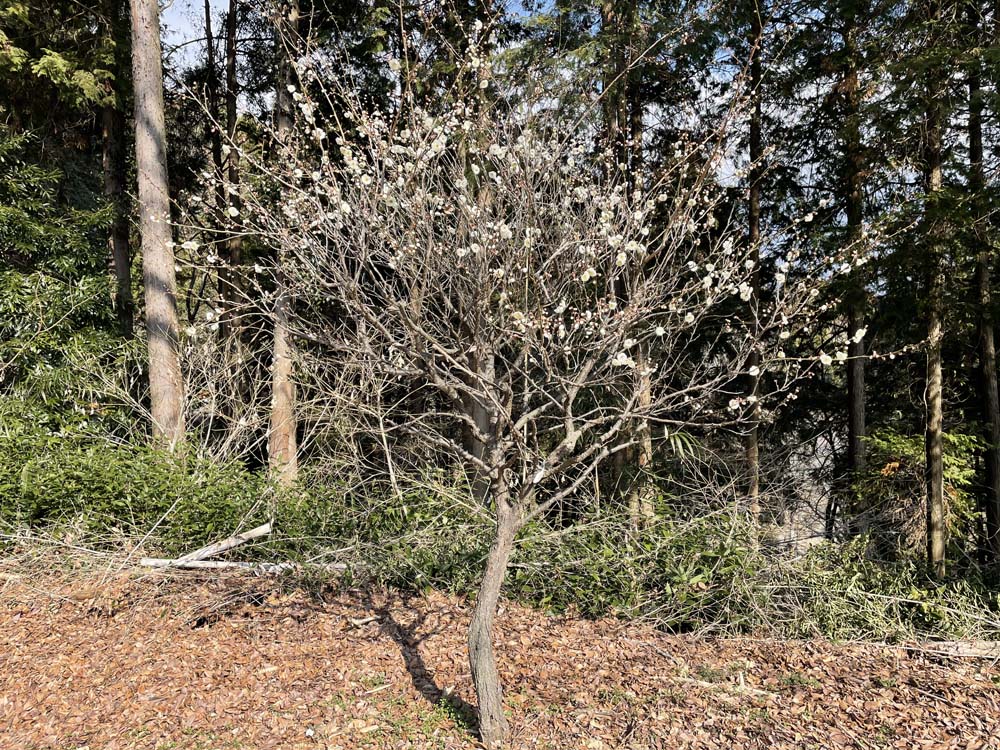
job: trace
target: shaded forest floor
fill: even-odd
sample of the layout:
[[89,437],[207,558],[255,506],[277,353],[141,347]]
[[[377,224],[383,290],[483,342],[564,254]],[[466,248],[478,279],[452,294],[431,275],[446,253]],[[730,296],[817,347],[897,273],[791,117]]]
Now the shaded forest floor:
[[[109,581],[86,576],[30,576],[0,563],[0,748],[207,750],[273,748],[473,748],[471,690],[464,645],[468,603],[438,594],[414,597],[386,593],[302,591],[272,579],[243,576],[114,578]],[[664,635],[647,626],[555,617],[507,604],[498,619],[499,657],[517,748],[952,748],[1000,748],[1000,665],[982,660],[945,658],[923,650],[861,645]]]

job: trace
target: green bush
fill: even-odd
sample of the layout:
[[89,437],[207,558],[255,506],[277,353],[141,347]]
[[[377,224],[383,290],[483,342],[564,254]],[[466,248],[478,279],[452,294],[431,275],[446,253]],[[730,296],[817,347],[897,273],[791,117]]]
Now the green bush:
[[264,481],[236,464],[221,465],[211,461],[187,455],[172,456],[135,446],[109,446],[106,442],[55,436],[22,434],[15,437],[0,437],[0,520],[11,526],[28,526],[70,529],[92,544],[121,537],[136,539],[149,535],[151,549],[168,554],[179,553],[266,518]]
[[[350,487],[309,478],[294,492],[280,493],[260,474],[235,463],[221,464],[191,455],[170,456],[137,446],[116,446],[82,435],[48,435],[36,430],[0,436],[0,519],[7,527],[42,526],[92,546],[142,538],[145,551],[174,556],[271,518],[276,532],[259,544],[239,549],[239,558],[348,563],[348,583],[385,585],[407,590],[434,588],[474,596],[494,526],[488,514],[457,500],[463,489],[427,482],[397,494],[376,483]],[[869,558],[870,541],[862,536],[846,544],[823,542],[798,558],[757,542],[757,530],[737,511],[695,515],[636,530],[611,513],[596,514],[562,529],[537,520],[522,532],[507,580],[507,593],[518,600],[553,611],[647,619],[670,631],[708,629],[725,632],[895,640],[917,637],[997,637],[997,595],[972,574],[939,585],[928,581],[918,560],[887,562]]]
[[[922,557],[926,548],[925,465],[924,435],[903,435],[888,428],[874,432],[866,441],[869,453],[868,470],[855,485],[855,503],[848,510],[855,528],[870,530],[870,553],[887,560],[904,560]],[[975,544],[977,511],[973,490],[976,479],[976,462],[983,446],[977,436],[948,432],[944,437],[943,476],[945,487],[946,521],[950,546],[947,557],[952,560],[962,559]]]

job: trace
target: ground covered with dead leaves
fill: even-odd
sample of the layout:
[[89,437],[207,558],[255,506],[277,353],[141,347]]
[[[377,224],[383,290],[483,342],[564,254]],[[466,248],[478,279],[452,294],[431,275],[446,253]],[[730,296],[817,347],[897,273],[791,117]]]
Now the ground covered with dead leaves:
[[[475,748],[473,697],[464,648],[464,630],[470,610],[466,602],[436,594],[419,597],[354,591],[307,592],[272,580],[235,575],[208,579],[155,576],[53,581],[8,574],[0,591],[0,746],[3,750],[64,749],[150,749]],[[636,624],[554,617],[509,604],[498,617],[497,642],[516,748],[662,748],[1000,748],[1000,666],[990,660],[943,657],[923,649],[666,635]]]

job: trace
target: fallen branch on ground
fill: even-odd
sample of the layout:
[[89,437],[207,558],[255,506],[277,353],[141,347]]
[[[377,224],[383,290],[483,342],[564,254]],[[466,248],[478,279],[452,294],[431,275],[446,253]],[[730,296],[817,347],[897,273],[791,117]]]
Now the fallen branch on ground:
[[[140,559],[140,565],[144,567],[190,569],[239,569],[257,571],[267,573],[280,573],[303,568],[299,564],[288,562],[279,563],[224,561],[214,561],[204,559],[232,549],[248,541],[268,535],[272,530],[269,522],[255,528],[198,549],[174,559],[145,557]],[[308,566],[328,571],[342,571],[346,569],[346,564],[337,563],[318,566]]]
[[271,531],[271,524],[269,522],[250,530],[231,536],[221,541],[206,546],[177,558],[177,563],[203,560],[234,548],[248,541],[268,535]]

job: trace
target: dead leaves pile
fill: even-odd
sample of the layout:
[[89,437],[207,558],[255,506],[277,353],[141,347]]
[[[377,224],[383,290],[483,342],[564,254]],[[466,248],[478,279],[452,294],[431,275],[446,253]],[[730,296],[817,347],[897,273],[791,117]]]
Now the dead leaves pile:
[[[436,594],[420,597],[352,592],[314,596],[264,580],[237,576],[210,580],[119,579],[109,584],[76,582],[71,590],[44,594],[38,586],[7,586],[0,597],[0,748],[56,748],[180,750],[411,748],[476,748],[472,689],[464,648],[468,603]],[[617,622],[556,618],[508,604],[498,619],[499,658],[517,748],[655,748],[666,750],[689,748],[1000,748],[1000,667],[988,661],[950,658],[913,649],[745,639],[721,640],[664,636],[649,628]]]

